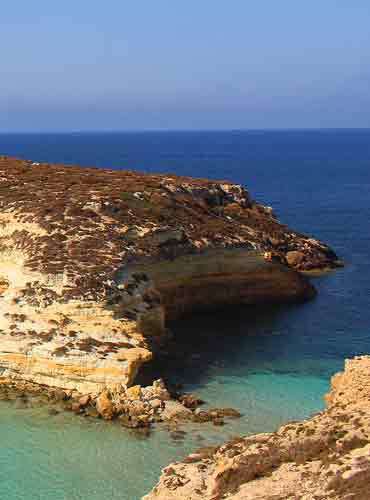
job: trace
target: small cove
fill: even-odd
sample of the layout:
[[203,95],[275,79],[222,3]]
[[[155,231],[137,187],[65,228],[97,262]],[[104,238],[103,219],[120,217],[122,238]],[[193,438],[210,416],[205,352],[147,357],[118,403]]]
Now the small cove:
[[286,421],[302,419],[323,408],[322,396],[328,389],[330,375],[342,366],[340,360],[313,359],[313,352],[307,352],[304,359],[295,357],[284,343],[286,329],[296,314],[298,319],[309,303],[292,306],[278,306],[254,309],[238,308],[213,314],[206,314],[186,319],[170,326],[179,340],[179,350],[182,354],[169,362],[164,374],[170,381],[184,383],[183,390],[195,393],[206,401],[206,406],[238,408],[242,413],[241,419],[229,420],[225,427],[216,427],[211,424],[190,424],[179,427],[185,434],[179,437],[163,426],[158,428],[147,437],[141,436],[118,425],[65,413],[50,416],[48,408],[28,408],[21,405],[2,402],[0,406],[0,433],[2,441],[0,456],[0,497],[14,499],[100,499],[104,498],[129,500],[139,498],[153,486],[162,467],[199,447],[218,444],[237,435],[271,431]]
[[154,485],[163,466],[200,446],[222,442],[233,435],[270,431],[287,421],[304,418],[323,408],[323,396],[328,389],[331,375],[343,367],[343,358],[370,352],[369,312],[370,274],[367,263],[369,247],[370,131],[270,132],[250,134],[246,132],[205,133],[12,135],[0,136],[1,153],[42,161],[74,162],[86,165],[128,167],[151,171],[174,171],[179,174],[231,179],[245,184],[256,199],[272,205],[281,219],[296,229],[312,234],[330,244],[345,261],[346,267],[312,280],[320,293],[313,301],[304,304],[253,309],[239,308],[189,318],[170,326],[179,340],[179,352],[184,353],[167,369],[169,379],[184,383],[184,390],[195,393],[212,406],[231,406],[240,410],[244,416],[223,427],[208,425],[186,427],[184,439],[172,439],[166,429],[154,431],[148,438],[138,437],[118,425],[80,418],[69,414],[49,415],[46,408],[21,408],[4,402],[0,403],[0,498],[12,500],[138,499]]

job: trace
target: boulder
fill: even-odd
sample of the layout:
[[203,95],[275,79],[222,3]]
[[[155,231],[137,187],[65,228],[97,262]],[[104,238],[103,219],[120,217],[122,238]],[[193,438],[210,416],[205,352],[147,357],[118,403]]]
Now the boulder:
[[72,411],[77,414],[82,412],[82,405],[78,402],[80,401],[73,401],[71,404],[71,411]]
[[237,410],[233,408],[218,408],[213,410],[213,412],[215,412],[217,416],[218,417],[241,418],[241,413]]
[[79,399],[79,403],[81,407],[85,407],[89,404],[91,397],[90,399],[90,395],[86,394],[88,395],[84,395]]
[[130,400],[136,400],[140,399],[141,395],[141,387],[140,385],[136,385],[131,387],[126,390],[126,398]]
[[290,266],[294,267],[302,263],[305,258],[305,256],[302,252],[298,251],[290,251],[286,253],[286,260],[287,262]]
[[116,414],[116,410],[114,405],[112,401],[111,400],[110,395],[108,391],[103,391],[99,396],[96,401],[96,408],[98,412],[105,420],[109,420],[113,419]]
[[145,404],[143,402],[139,401],[135,401],[131,402],[128,408],[130,416],[137,416],[142,415],[147,413],[147,409]]
[[158,398],[155,399],[151,400],[150,399],[149,403],[151,407],[155,410],[160,409],[162,406],[162,400]]
[[64,401],[68,399],[66,392],[60,389],[56,389],[52,394],[52,397],[54,401],[59,402]]
[[185,407],[191,409],[195,409],[199,406],[205,403],[204,402],[204,401],[192,394],[182,394],[178,399]]
[[162,401],[166,401],[171,399],[171,396],[166,387],[162,379],[158,379],[153,382],[152,386],[142,387],[142,396],[143,400],[148,401],[154,399],[158,399]]
[[187,408],[180,403],[175,401],[166,401],[164,409],[161,415],[163,420],[167,421],[180,420],[186,420],[192,418],[192,412]]

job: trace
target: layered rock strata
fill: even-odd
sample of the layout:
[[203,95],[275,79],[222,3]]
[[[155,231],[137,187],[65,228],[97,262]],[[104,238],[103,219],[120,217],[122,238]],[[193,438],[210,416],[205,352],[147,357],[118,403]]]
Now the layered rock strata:
[[167,175],[148,175],[131,171],[120,171],[45,164],[0,157],[0,375],[5,380],[27,382],[96,396],[107,389],[113,393],[123,391],[133,384],[140,366],[150,360],[166,338],[166,319],[178,317],[196,310],[230,304],[304,300],[314,295],[314,288],[298,271],[333,267],[338,263],[335,253],[324,243],[291,230],[279,222],[270,208],[254,202],[244,187],[235,184]]
[[186,457],[183,462],[173,464],[165,468],[158,484],[144,500],[219,500],[223,499],[238,500],[368,500],[370,496],[370,357],[366,356],[347,361],[344,372],[332,377],[332,391],[327,395],[328,410],[314,416],[309,420],[287,424],[274,433],[236,439],[217,448],[201,449]]

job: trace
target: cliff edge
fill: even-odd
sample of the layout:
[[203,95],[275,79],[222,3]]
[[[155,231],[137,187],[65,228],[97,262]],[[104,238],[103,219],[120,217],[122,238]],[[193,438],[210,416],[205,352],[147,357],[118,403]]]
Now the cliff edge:
[[145,496],[145,500],[219,500],[223,499],[238,500],[368,500],[370,496],[370,356],[365,356],[346,361],[344,372],[333,376],[331,392],[326,396],[328,409],[303,422],[286,424],[274,433],[257,435],[233,440],[218,448],[201,449],[185,458],[183,462],[173,464],[165,468],[158,484],[149,495]]
[[132,171],[121,171],[35,163],[0,156],[0,375],[3,382],[35,383],[43,387],[53,387],[95,396],[108,388],[115,392],[131,386],[141,365],[149,361],[166,337],[165,321],[196,310],[231,304],[303,300],[314,296],[313,286],[298,271],[335,267],[337,257],[324,243],[296,232],[279,222],[271,209],[253,201],[246,189],[236,184],[168,175],[148,175]]

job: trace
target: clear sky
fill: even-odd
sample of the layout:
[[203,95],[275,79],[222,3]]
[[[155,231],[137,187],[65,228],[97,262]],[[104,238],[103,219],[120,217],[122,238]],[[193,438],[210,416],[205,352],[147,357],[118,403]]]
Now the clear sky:
[[370,0],[61,0],[7,0],[0,3],[0,130],[80,130],[278,128],[370,127]]

